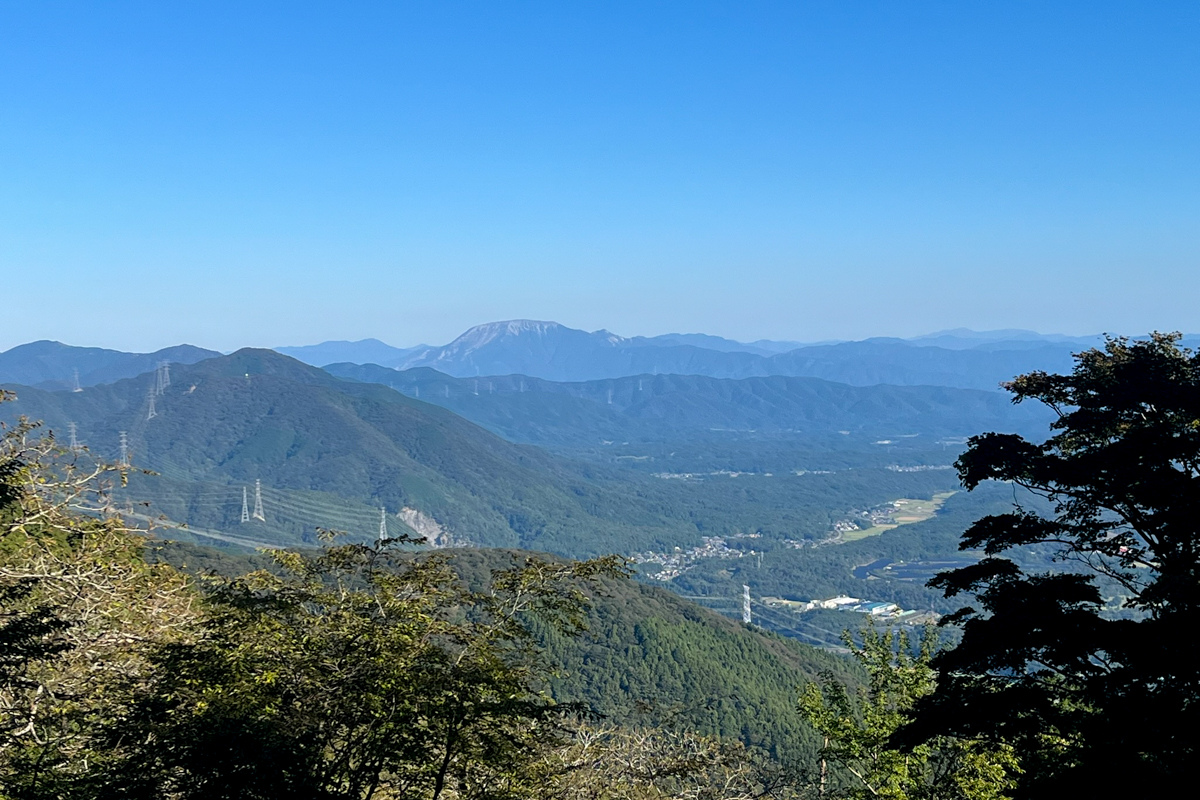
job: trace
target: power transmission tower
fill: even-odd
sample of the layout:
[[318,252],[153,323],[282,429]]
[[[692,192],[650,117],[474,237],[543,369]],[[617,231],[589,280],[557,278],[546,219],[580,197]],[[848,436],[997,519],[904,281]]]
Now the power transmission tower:
[[250,515],[248,505],[248,492],[247,487],[243,486],[243,500],[241,514],[241,523],[246,523],[250,521]]
[[74,379],[73,377],[73,392],[83,392],[82,388],[80,384],[78,368],[73,370]]
[[743,595],[742,612],[743,622],[748,625],[751,624],[751,604],[750,587],[747,585],[743,585]]
[[261,481],[256,479],[255,502],[252,517],[261,521],[265,521],[265,516],[263,508],[261,489]]
[[155,373],[155,379],[154,394],[158,395],[162,395],[164,390],[163,377],[163,362],[160,361],[156,366]]
[[386,509],[383,507],[380,508],[380,517],[379,534],[378,539],[381,541],[388,539],[386,516]]
[[69,443],[69,447],[72,452],[79,452],[80,448],[77,438],[77,425],[74,421],[68,423],[69,435],[70,439]]
[[162,385],[164,389],[170,385],[169,362],[164,360],[162,363]]
[[610,387],[607,392],[607,402],[610,406],[613,402],[613,391]]
[[157,415],[155,404],[155,387],[151,387],[148,396],[149,407],[148,411],[147,420],[154,419]]
[[478,380],[474,380],[474,390],[473,392],[475,396],[479,396],[478,384]]
[[127,433],[124,431],[120,431],[120,442],[119,446],[120,450],[120,465],[126,467],[130,465],[128,450]]

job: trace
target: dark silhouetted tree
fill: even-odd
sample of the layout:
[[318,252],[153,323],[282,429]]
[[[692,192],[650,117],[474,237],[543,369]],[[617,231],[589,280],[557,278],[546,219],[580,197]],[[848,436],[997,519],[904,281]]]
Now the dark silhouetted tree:
[[[1194,765],[1200,673],[1195,628],[1200,579],[1200,356],[1180,347],[1178,335],[1155,334],[1147,340],[1110,339],[1105,347],[1078,354],[1071,375],[1030,373],[1006,385],[1016,401],[1039,400],[1058,412],[1051,437],[1042,443],[994,433],[972,438],[957,467],[968,490],[985,481],[1008,481],[1046,499],[1049,510],[1039,514],[1017,503],[1012,512],[979,519],[962,535],[962,550],[983,550],[985,557],[972,566],[941,574],[930,583],[950,596],[973,594],[980,608],[966,607],[946,620],[964,626],[961,646],[934,659],[939,674],[937,690],[917,704],[917,722],[902,733],[909,744],[943,733],[1008,742],[1017,747],[1025,771],[1020,790],[1024,796],[1143,796],[1187,783]],[[1032,573],[1005,555],[1053,554],[1065,568]]]

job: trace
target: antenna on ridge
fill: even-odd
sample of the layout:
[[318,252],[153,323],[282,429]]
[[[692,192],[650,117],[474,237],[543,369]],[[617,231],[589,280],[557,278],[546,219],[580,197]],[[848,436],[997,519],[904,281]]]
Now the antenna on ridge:
[[83,390],[80,384],[79,376],[79,372],[76,367],[73,371],[73,392],[82,392]]
[[387,530],[386,511],[385,507],[380,507],[380,515],[379,534],[378,539],[381,541],[385,540],[389,538]]
[[69,447],[72,452],[79,453],[80,447],[77,438],[77,425],[74,421],[68,423],[69,437]]
[[748,625],[752,622],[751,613],[751,604],[750,587],[747,585],[743,585],[743,607],[742,609],[743,623]]
[[126,467],[130,466],[130,463],[128,450],[127,433],[124,431],[120,431],[120,442],[119,446],[120,452],[119,462],[121,466]]
[[240,522],[245,523],[250,522],[250,517],[248,505],[248,492],[247,487],[243,486],[243,499]]
[[253,511],[252,517],[261,521],[265,521],[265,514],[263,508],[261,489],[261,481],[256,478],[254,511]]

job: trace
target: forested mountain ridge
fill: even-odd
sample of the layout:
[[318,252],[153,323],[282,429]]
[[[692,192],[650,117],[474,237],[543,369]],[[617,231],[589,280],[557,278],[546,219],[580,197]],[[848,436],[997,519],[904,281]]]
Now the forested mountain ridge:
[[17,383],[51,390],[75,388],[75,380],[82,387],[113,382],[125,378],[130,378],[154,370],[161,362],[188,364],[221,355],[214,351],[184,344],[150,353],[130,353],[93,347],[76,347],[53,341],[43,340],[14,347],[0,354],[0,383]]
[[[236,525],[244,487],[260,479],[268,488],[276,541],[312,535],[315,524],[340,527],[338,514],[368,516],[368,531],[378,524],[380,506],[393,515],[404,507],[417,510],[460,539],[479,544],[536,546],[543,539],[558,541],[561,553],[568,538],[573,547],[623,551],[654,542],[664,545],[686,534],[688,525],[642,511],[636,523],[628,520],[629,505],[541,450],[507,442],[444,409],[408,398],[383,386],[344,381],[270,350],[246,350],[173,370],[170,387],[157,396],[153,374],[75,393],[18,388],[18,398],[3,411],[45,420],[64,440],[68,422],[76,422],[80,443],[111,459],[117,458],[121,431],[125,432],[134,463],[155,470],[157,477],[136,476],[128,490],[131,498],[152,501],[159,512],[201,528]],[[355,507],[338,508],[350,499]]]
[[602,440],[682,440],[706,436],[713,430],[757,432],[764,435],[826,432],[843,430],[888,435],[968,436],[983,430],[1043,431],[1051,416],[1049,410],[1032,405],[1014,406],[1002,393],[934,386],[854,386],[813,378],[775,376],[758,378],[725,379],[691,375],[646,375],[573,383],[554,382],[520,375],[456,378],[425,368],[394,370],[379,365],[331,364],[324,369],[336,376],[377,383],[449,409],[509,439],[539,444],[593,445]]

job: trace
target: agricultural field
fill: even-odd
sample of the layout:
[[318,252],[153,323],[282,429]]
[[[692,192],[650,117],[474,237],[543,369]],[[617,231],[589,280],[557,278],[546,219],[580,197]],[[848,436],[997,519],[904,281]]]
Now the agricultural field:
[[892,510],[886,515],[890,522],[876,524],[868,528],[843,532],[841,537],[844,542],[855,541],[878,535],[901,526],[925,521],[934,516],[946,501],[955,491],[934,493],[930,499],[908,498],[901,498],[890,503]]

